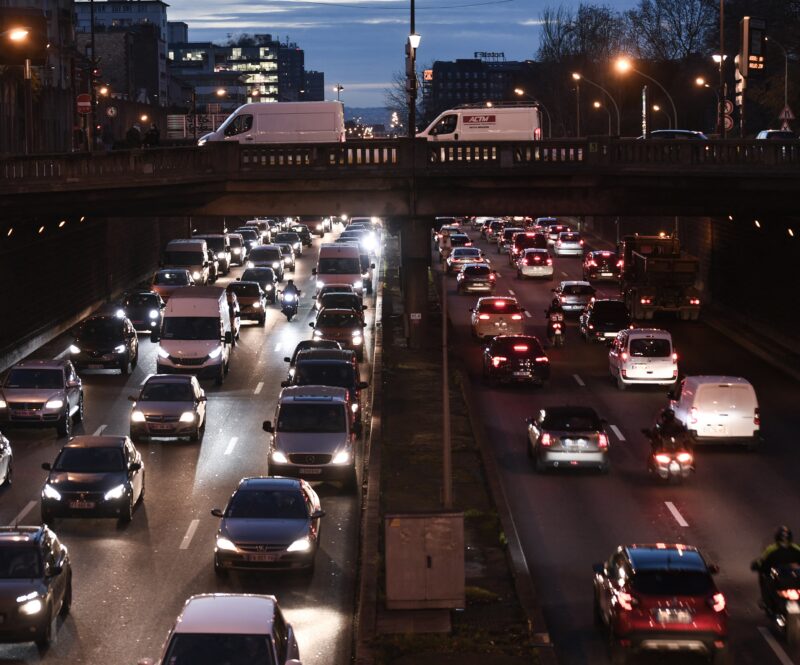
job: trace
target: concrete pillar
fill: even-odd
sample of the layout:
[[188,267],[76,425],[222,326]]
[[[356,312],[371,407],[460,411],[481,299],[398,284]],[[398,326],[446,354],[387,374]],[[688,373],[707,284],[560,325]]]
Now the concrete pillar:
[[431,253],[431,236],[432,220],[421,218],[409,218],[404,220],[401,232],[401,262],[400,275],[404,306],[405,325],[409,348],[416,349],[422,348],[431,341],[428,333],[429,327],[429,312],[428,297],[429,281],[428,276]]

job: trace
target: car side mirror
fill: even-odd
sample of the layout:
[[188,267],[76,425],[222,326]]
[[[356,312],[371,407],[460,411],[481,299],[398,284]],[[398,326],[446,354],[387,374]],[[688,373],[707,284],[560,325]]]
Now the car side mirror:
[[312,519],[318,519],[323,517],[326,515],[325,511],[321,510],[317,510],[312,513],[310,517]]
[[136,402],[138,399],[138,397],[134,395],[129,395],[127,399],[129,400],[127,401]]
[[593,564],[592,568],[595,574],[600,575],[606,574],[605,573],[605,565],[601,563],[597,563],[599,564]]
[[311,321],[308,325],[313,328],[316,325],[312,322]]
[[707,566],[708,571],[711,575],[715,575],[719,573],[720,570],[718,564],[712,563]]
[[50,567],[50,576],[54,577],[60,575],[63,571],[64,570],[63,563],[59,563]]
[[80,387],[81,384],[80,381],[73,380],[67,382],[66,385],[67,388],[75,388]]
[[208,399],[206,395],[201,395],[203,396],[198,397],[198,402],[207,402],[207,398]]
[[284,357],[284,362],[291,363],[291,358],[289,357]]
[[369,384],[369,383],[365,381],[361,381],[357,383],[357,388],[360,390],[368,388]]
[[270,420],[266,420],[262,422],[262,427],[263,431],[270,433],[274,432],[274,428]]
[[130,464],[129,463],[128,469],[129,467],[129,471],[133,471],[133,472],[141,470],[142,466],[143,465],[139,462],[134,462]]
[[213,516],[221,518],[223,517],[223,513],[222,509],[218,508],[214,508],[210,511]]
[[44,462],[46,463],[42,463],[41,466],[42,469],[47,471],[51,471],[52,468],[50,463]]
[[315,268],[313,268],[311,272],[312,275],[315,276],[317,275],[317,269]]

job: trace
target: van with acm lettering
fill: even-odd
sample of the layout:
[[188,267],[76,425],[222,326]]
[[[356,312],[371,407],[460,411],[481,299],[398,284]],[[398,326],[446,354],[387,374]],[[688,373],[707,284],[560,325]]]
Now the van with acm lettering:
[[316,278],[316,294],[327,284],[350,284],[357,295],[363,296],[365,284],[365,279],[362,273],[361,252],[358,244],[344,243],[336,244],[322,244],[319,253],[317,267],[311,271]]
[[538,108],[532,105],[522,106],[509,106],[475,107],[455,108],[442,113],[424,130],[417,134],[417,138],[425,138],[429,141],[445,142],[460,141],[529,141],[541,139],[541,122]]

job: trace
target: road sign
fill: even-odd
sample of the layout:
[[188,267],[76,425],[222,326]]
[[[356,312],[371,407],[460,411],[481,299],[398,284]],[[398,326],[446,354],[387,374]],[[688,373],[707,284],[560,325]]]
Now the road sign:
[[783,108],[778,117],[781,121],[788,121],[795,120],[795,116],[790,107],[788,105]]
[[725,131],[729,131],[733,129],[734,123],[732,116],[725,114],[723,118],[724,127]]
[[734,105],[732,101],[728,99],[724,99],[726,100],[723,100],[723,111],[725,114],[729,114],[733,113],[734,107]]
[[77,95],[76,100],[77,112],[80,114],[89,114],[91,111],[91,98],[89,94],[85,93]]
[[113,106],[111,106],[106,109],[106,114],[109,118],[113,118],[117,116],[117,108]]

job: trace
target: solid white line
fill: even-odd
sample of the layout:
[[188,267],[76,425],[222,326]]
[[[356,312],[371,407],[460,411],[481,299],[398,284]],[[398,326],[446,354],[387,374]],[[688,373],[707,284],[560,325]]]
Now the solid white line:
[[180,545],[179,549],[184,550],[188,548],[195,533],[198,527],[199,523],[199,519],[195,519],[191,521],[186,533]]
[[757,628],[759,632],[773,651],[782,665],[794,665],[793,661],[787,654],[771,633],[767,627],[761,626]]
[[514,291],[510,289],[509,288],[508,292],[511,296],[515,296],[516,295]]
[[238,437],[232,437],[229,442],[224,452],[224,455],[230,455],[238,441]]
[[262,382],[258,382],[254,390],[254,394],[256,395],[260,394],[260,393],[263,388],[264,383]]
[[11,524],[19,524],[25,517],[37,504],[37,501],[31,500],[26,505],[14,519]]
[[582,379],[578,374],[573,374],[573,377],[579,386],[585,387],[585,383]]
[[665,504],[668,509],[679,525],[684,528],[689,526],[688,522],[684,518],[672,502],[666,500]]
[[620,442],[624,442],[626,440],[624,436],[620,430],[616,425],[612,424],[611,423],[610,427]]
[[567,277],[568,275],[568,273],[564,271],[561,272],[562,276]]
[[524,313],[527,318],[532,318],[532,316],[529,311],[525,311]]
[[103,431],[107,428],[107,425],[103,424],[104,425],[101,425],[94,431],[93,436],[97,436],[101,435]]

